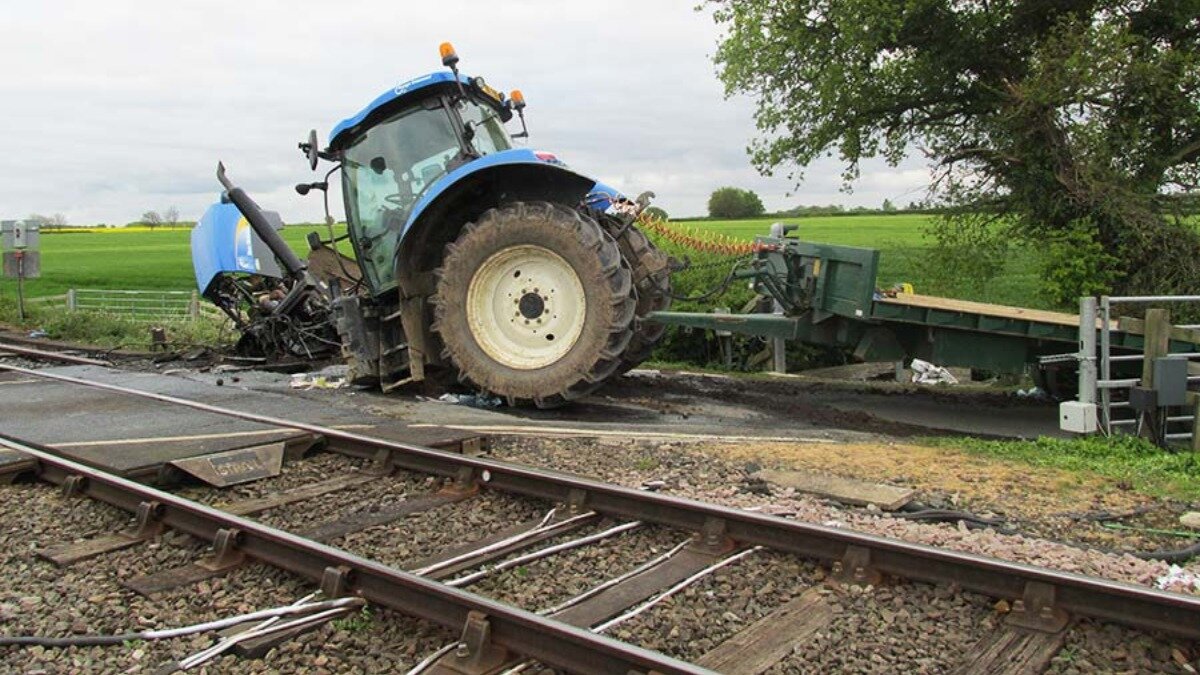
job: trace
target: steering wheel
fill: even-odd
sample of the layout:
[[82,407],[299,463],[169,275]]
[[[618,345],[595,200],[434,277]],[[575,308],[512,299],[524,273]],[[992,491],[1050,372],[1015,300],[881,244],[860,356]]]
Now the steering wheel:
[[403,195],[401,192],[385,196],[383,200],[398,207],[407,209],[416,200],[410,195]]

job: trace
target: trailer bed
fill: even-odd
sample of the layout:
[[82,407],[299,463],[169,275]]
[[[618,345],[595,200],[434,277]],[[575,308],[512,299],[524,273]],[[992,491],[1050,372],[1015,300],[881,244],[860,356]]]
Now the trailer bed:
[[925,295],[900,293],[893,297],[884,297],[876,300],[875,303],[881,303],[982,315],[1001,318],[1029,321],[1073,327],[1079,327],[1079,315],[1051,311],[991,304]]

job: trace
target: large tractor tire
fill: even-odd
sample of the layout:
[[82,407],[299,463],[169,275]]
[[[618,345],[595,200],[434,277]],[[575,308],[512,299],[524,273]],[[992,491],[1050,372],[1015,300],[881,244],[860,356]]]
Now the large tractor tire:
[[636,294],[636,303],[633,335],[626,349],[622,354],[617,374],[622,374],[636,367],[649,358],[666,331],[666,325],[642,320],[651,312],[668,310],[671,304],[670,261],[669,255],[657,248],[642,231],[632,224],[626,226],[614,221],[606,227],[617,242],[623,256],[631,270],[633,284]]
[[617,370],[630,339],[635,308],[630,270],[623,265],[619,247],[593,219],[564,206],[541,202],[508,204],[485,212],[476,223],[468,224],[455,242],[449,245],[435,293],[435,327],[461,379],[506,399],[512,405],[531,402],[539,407],[556,407],[592,392]]

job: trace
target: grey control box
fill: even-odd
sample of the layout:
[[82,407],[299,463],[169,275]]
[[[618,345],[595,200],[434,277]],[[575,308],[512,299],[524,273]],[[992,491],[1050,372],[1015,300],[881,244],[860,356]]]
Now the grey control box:
[[1157,394],[1157,403],[1159,407],[1172,406],[1182,406],[1186,404],[1186,398],[1188,382],[1188,362],[1186,358],[1168,356],[1155,359],[1153,365],[1153,387]]
[[37,250],[39,246],[39,238],[40,228],[36,222],[8,220],[9,221],[0,221],[0,248],[7,250]]

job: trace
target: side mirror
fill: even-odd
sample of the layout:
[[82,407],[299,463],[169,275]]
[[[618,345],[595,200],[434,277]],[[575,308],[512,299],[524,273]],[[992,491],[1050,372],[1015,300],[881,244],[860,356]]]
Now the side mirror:
[[319,158],[319,149],[316,130],[312,128],[309,133],[306,151],[306,155],[310,165],[310,169],[315,170],[317,166]]

